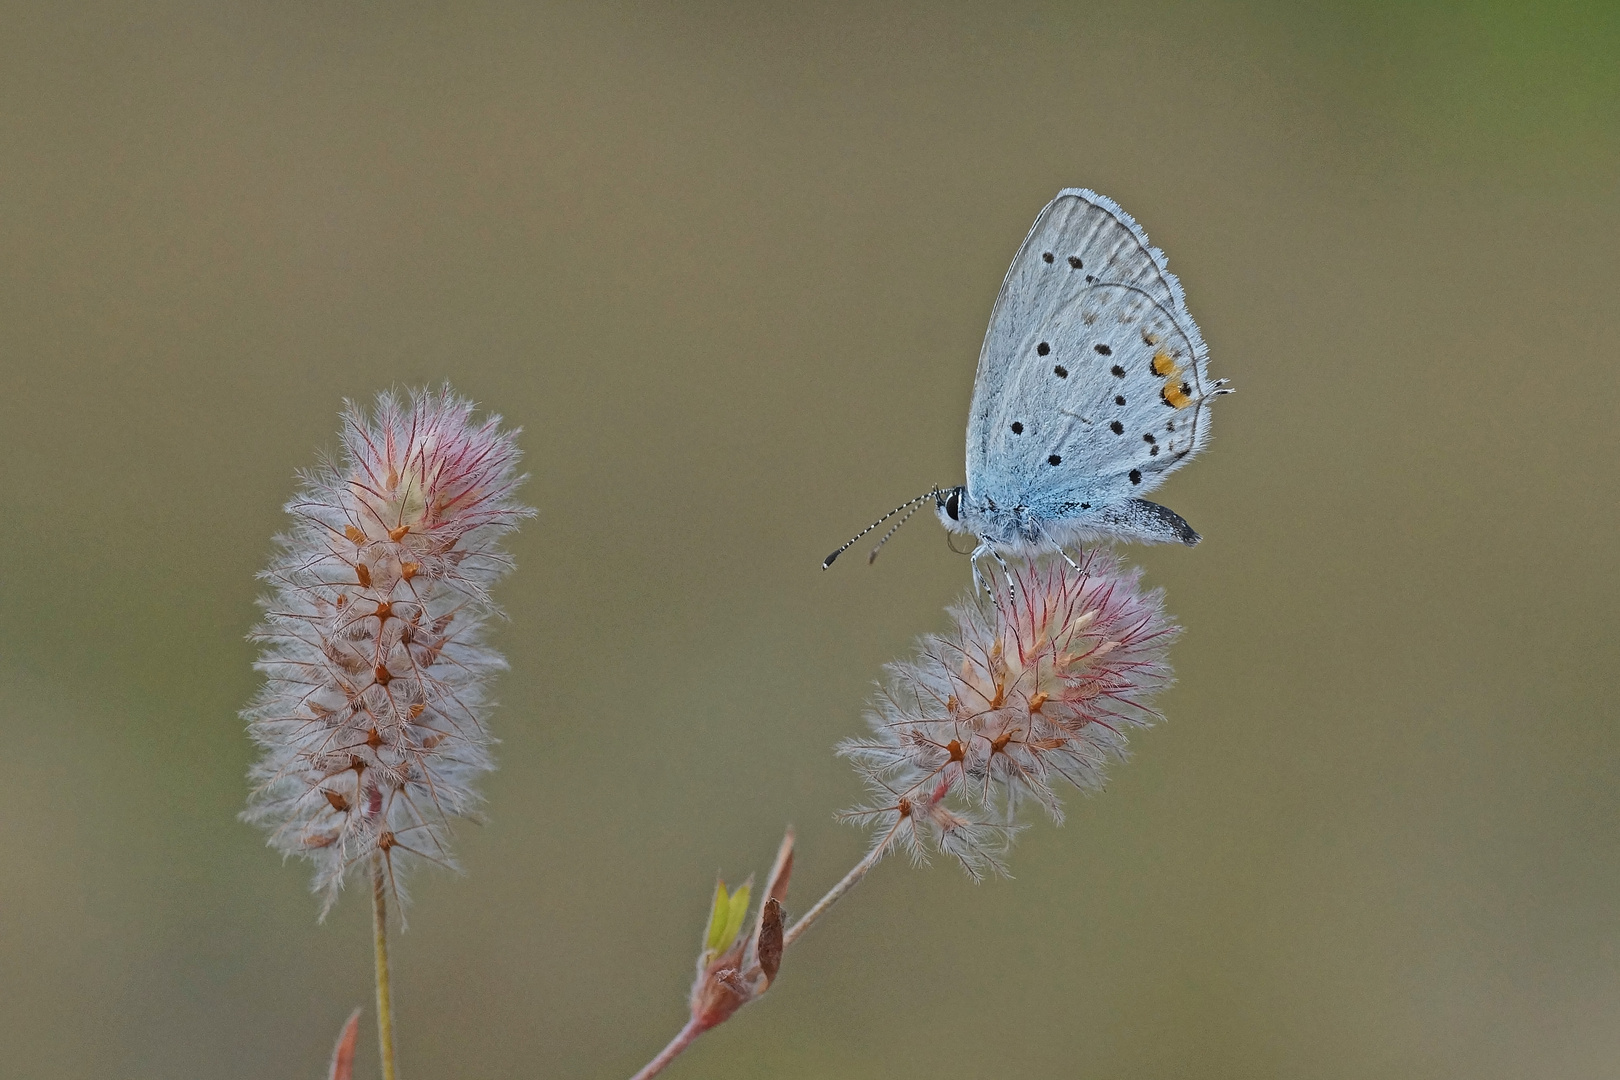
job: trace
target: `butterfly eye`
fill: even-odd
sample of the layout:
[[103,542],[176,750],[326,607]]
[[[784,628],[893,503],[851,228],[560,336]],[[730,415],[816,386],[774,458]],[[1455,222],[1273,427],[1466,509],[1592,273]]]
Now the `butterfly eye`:
[[945,502],[945,510],[948,516],[954,521],[959,520],[959,490],[953,490]]

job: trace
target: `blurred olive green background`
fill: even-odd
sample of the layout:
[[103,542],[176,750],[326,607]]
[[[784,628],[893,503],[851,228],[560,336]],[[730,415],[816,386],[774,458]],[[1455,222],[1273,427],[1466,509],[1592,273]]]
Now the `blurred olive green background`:
[[[322,926],[303,865],[284,865],[238,820],[251,751],[235,712],[251,696],[255,583],[299,469],[333,446],[341,399],[446,380],[521,427],[538,519],[515,540],[520,570],[500,591],[510,614],[487,826],[460,829],[465,875],[423,874],[395,960],[403,1075],[412,1078],[624,1077],[676,1030],[713,879],[763,871],[786,822],[802,844],[791,904],[801,910],[863,851],[864,836],[831,820],[859,791],[832,744],[859,729],[871,683],[968,583],[936,524],[919,519],[870,567],[819,560],[861,524],[929,485],[959,483],[971,372],[998,283],[1037,210],[1062,186],[1087,185],[1117,198],[1167,251],[1234,395],[1219,404],[1210,451],[1160,492],[1207,537],[1198,549],[1131,549],[1187,629],[1172,655],[1180,680],[1107,792],[1023,837],[1010,880],[971,886],[954,867],[886,864],[796,948],[770,997],[700,1041],[671,1077],[1608,1077],[1620,1072],[1620,738],[1616,725],[1620,197],[1620,9],[1613,5],[1142,2],[1133,5],[311,4],[6,5],[0,17],[0,1073],[8,1077],[319,1077],[343,1016],[371,995],[366,902],[350,894]],[[358,1076],[376,1075],[369,1005]]]

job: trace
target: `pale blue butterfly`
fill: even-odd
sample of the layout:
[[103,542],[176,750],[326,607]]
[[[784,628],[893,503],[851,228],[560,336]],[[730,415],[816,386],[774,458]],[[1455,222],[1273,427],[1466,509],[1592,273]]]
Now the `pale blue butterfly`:
[[929,492],[893,510],[824,560],[824,567],[887,518],[906,511],[870,556],[930,497],[945,528],[974,537],[974,579],[980,557],[1031,557],[1095,539],[1196,544],[1201,538],[1178,514],[1141,497],[1205,446],[1209,428],[1208,403],[1230,389],[1207,373],[1207,348],[1186,306],[1182,287],[1139,225],[1112,200],[1085,189],[1066,189],[1042,209],[1003,282],[979,358],[967,430],[966,485]]

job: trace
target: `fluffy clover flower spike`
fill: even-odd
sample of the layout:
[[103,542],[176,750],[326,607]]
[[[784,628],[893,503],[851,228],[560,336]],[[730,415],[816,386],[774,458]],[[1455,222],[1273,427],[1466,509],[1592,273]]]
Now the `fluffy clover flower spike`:
[[902,844],[920,862],[932,850],[954,856],[975,880],[988,871],[1006,873],[1002,858],[1019,827],[1019,808],[1030,799],[1061,821],[1060,781],[1088,791],[1101,787],[1107,761],[1125,756],[1127,728],[1146,726],[1159,718],[1147,702],[1170,679],[1165,650],[1177,631],[1163,611],[1161,593],[1141,591],[1138,570],[1122,570],[1112,552],[1094,548],[1076,567],[1058,557],[1018,571],[1013,588],[988,601],[976,595],[949,610],[954,625],[946,634],[924,636],[914,659],[891,664],[868,719],[873,736],[844,741],[838,751],[853,761],[874,794],[871,802],[842,816],[875,827],[879,850]]
[[472,418],[473,405],[446,389],[400,397],[382,393],[371,416],[351,402],[344,413],[341,457],[301,476],[302,489],[286,508],[295,520],[262,578],[271,583],[263,620],[251,636],[264,647],[256,666],[267,681],[243,716],[263,755],[250,771],[254,786],[244,818],[268,828],[270,846],[315,863],[314,887],[329,909],[350,870],[380,856],[396,895],[402,866],[416,860],[451,866],[448,820],[475,815],[479,799],[472,781],[493,767],[486,725],[489,683],[505,661],[482,641],[486,619],[498,613],[488,588],[512,567],[499,540],[533,511],[514,502],[515,432],[499,430],[500,417]]

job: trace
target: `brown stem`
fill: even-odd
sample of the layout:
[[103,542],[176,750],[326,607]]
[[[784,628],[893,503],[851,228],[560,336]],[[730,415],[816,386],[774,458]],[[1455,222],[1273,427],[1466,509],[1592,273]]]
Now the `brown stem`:
[[698,1025],[696,1018],[690,1020],[662,1051],[645,1066],[633,1076],[631,1080],[648,1080],[659,1073],[669,1064],[692,1042],[698,1037],[702,1030]]

